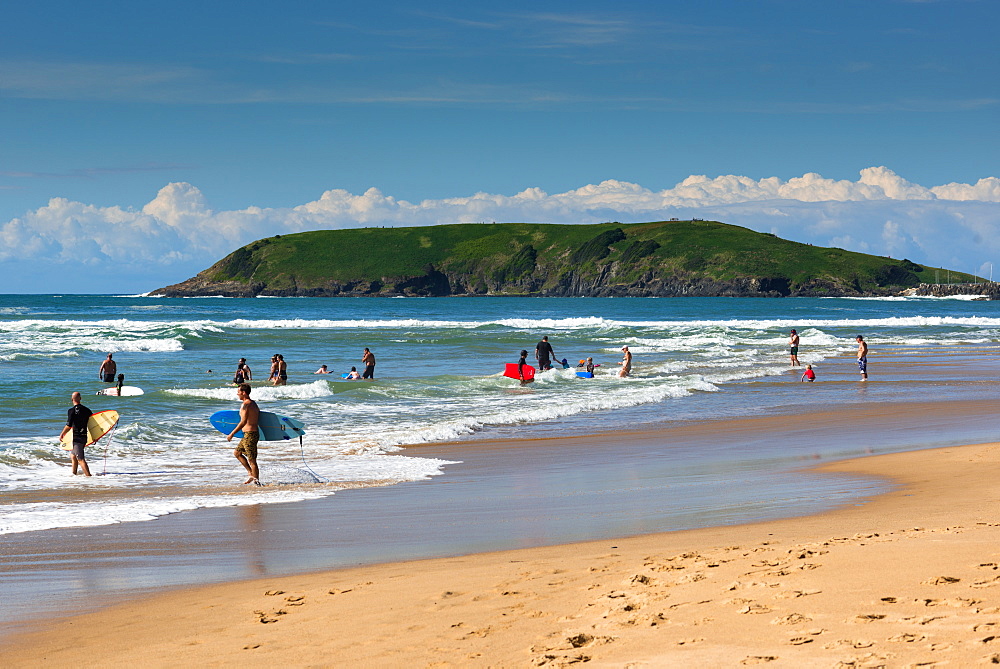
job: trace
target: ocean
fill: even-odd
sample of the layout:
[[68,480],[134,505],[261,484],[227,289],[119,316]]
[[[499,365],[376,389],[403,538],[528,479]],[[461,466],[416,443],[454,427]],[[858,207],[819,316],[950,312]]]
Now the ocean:
[[[399,485],[414,481],[447,481],[453,460],[409,454],[405,445],[484,439],[510,439],[652,429],[718,419],[793,414],[860,403],[997,398],[992,378],[1000,329],[1000,305],[994,302],[932,298],[812,299],[664,298],[316,298],[155,298],[144,296],[0,295],[0,365],[5,381],[0,398],[0,534],[141,522],[200,508],[289,503],[337,496],[345,490]],[[869,441],[855,439],[673,450],[663,485],[674,485],[677,523],[668,530],[734,521],[733,509],[748,509],[739,522],[833,506],[886,487],[882,482],[861,481],[847,492],[841,482],[794,478],[805,460],[944,445],[961,438],[987,437],[988,426],[971,426],[961,434],[882,435]],[[207,421],[214,411],[239,408],[231,377],[241,356],[253,370],[253,396],[264,410],[290,416],[306,424],[304,441],[262,442],[259,461],[264,488],[242,485],[246,475],[231,453],[233,447]],[[116,409],[122,417],[112,436],[87,450],[93,478],[70,475],[68,454],[56,444],[74,390],[92,410]],[[532,353],[541,335],[548,335],[557,355],[571,366],[543,373],[528,387],[499,374],[524,349]],[[143,388],[144,396],[123,398],[99,396],[98,367],[111,352],[127,384]],[[953,374],[924,374],[921,362],[963,350],[965,360],[984,360]],[[817,383],[799,383],[800,369],[790,369],[787,342],[791,327],[801,333],[800,361],[815,366]],[[854,335],[863,334],[871,346],[871,378],[861,398]],[[365,346],[378,358],[374,382],[346,381],[339,375],[360,364]],[[273,388],[267,381],[271,355],[281,353],[288,364],[288,385]],[[632,377],[616,377],[623,344],[635,354]],[[594,379],[577,378],[575,365],[590,355],[600,366]],[[334,374],[313,374],[324,363]]]

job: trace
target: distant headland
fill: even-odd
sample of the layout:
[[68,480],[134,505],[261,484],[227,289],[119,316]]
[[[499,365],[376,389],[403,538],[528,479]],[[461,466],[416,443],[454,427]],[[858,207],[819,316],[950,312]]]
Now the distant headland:
[[181,297],[218,295],[234,297],[279,296],[497,296],[598,297],[621,296],[652,297],[699,296],[769,297],[790,296],[881,296],[916,290],[922,284],[975,282],[973,275],[922,266],[905,259],[895,259],[800,243],[725,223],[695,219],[631,224],[533,224],[529,223],[459,224],[397,228],[363,228],[315,231],[263,238],[240,248],[189,280],[152,291],[153,295]]

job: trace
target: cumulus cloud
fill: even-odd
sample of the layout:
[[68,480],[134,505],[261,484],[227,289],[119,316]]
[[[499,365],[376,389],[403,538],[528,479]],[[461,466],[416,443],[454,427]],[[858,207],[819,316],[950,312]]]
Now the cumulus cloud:
[[557,223],[628,222],[694,217],[724,221],[800,241],[898,257],[972,272],[1000,251],[1000,178],[986,177],[973,184],[952,183],[928,188],[908,181],[884,166],[862,169],[857,181],[828,179],[812,172],[790,179],[692,175],[671,188],[656,191],[625,181],[609,180],[554,195],[533,187],[509,196],[482,192],[468,196],[408,202],[371,188],[358,195],[339,188],[324,192],[318,199],[290,208],[250,208],[216,212],[199,189],[188,183],[169,183],[140,211],[116,206],[99,207],[55,197],[45,206],[0,225],[0,263],[38,259],[73,266],[114,266],[116,272],[136,275],[175,270],[180,281],[241,245],[262,237],[310,230],[373,226],[402,226],[489,221],[524,221]]

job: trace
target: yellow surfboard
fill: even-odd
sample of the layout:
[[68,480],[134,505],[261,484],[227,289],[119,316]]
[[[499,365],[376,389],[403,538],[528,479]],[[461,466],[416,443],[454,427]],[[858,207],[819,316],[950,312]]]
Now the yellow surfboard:
[[[88,430],[88,446],[95,443],[110,431],[117,423],[119,419],[119,415],[117,411],[111,410],[106,410],[93,413],[88,422],[87,428]],[[69,430],[61,439],[62,449],[68,451],[72,450],[73,431]]]

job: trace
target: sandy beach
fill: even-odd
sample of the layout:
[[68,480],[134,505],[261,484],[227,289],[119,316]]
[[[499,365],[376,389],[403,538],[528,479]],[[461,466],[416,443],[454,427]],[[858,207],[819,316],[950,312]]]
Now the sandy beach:
[[3,666],[103,666],[126,663],[144,666],[212,665],[373,666],[565,666],[582,662],[594,666],[737,666],[762,663],[777,667],[969,666],[1000,661],[1000,526],[992,502],[1000,492],[994,470],[1000,463],[1000,444],[984,444],[869,457],[825,465],[822,472],[887,478],[900,487],[872,500],[818,515],[770,522],[365,567],[296,576],[276,577],[182,590],[51,623],[43,629],[9,639],[0,657]]

